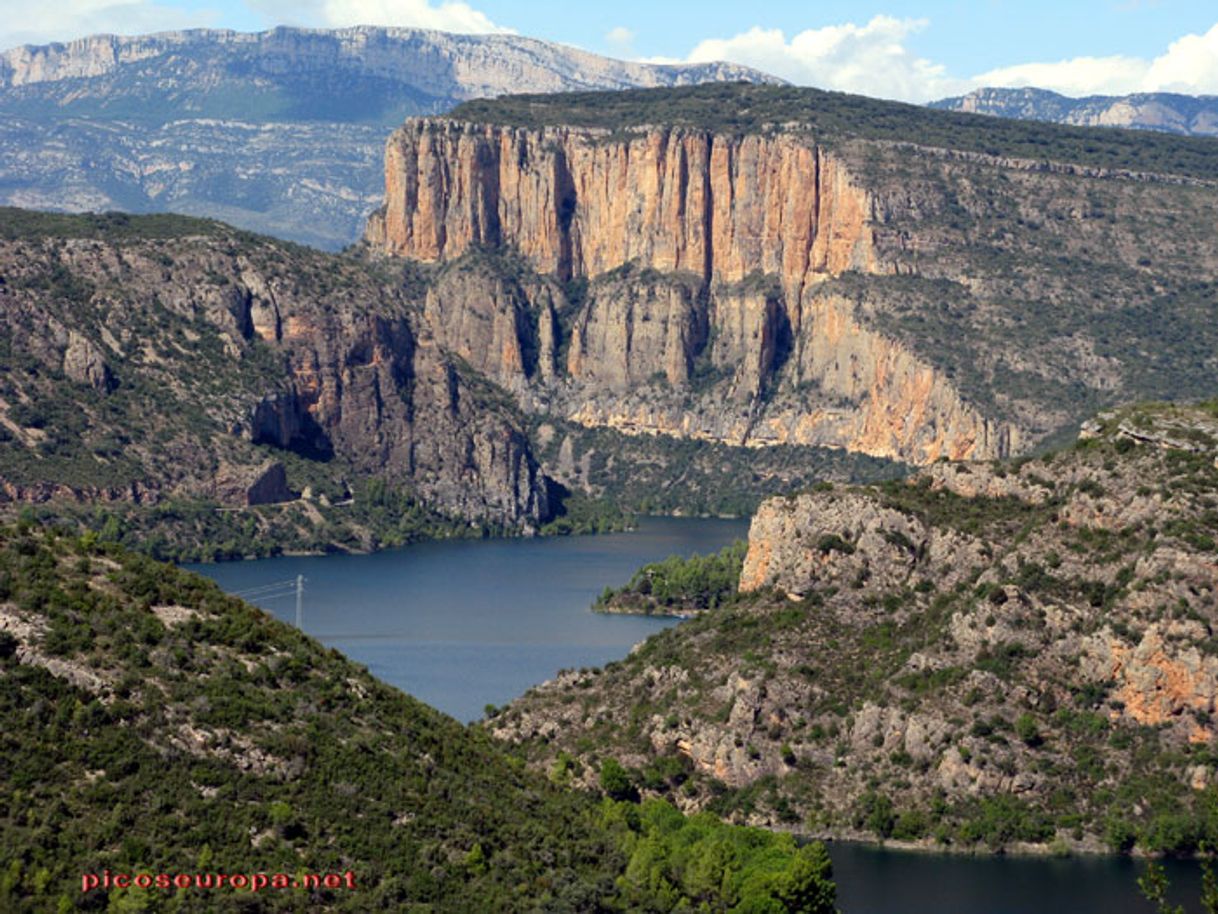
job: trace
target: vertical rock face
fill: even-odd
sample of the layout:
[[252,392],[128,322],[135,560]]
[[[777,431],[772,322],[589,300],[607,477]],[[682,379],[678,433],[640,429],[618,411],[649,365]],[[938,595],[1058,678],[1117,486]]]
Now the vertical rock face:
[[509,279],[475,265],[463,265],[444,272],[428,290],[425,303],[425,314],[438,343],[505,387],[516,390],[539,370],[537,351],[539,330],[534,325],[527,292]]
[[[1011,454],[1019,442],[1013,429],[986,419],[965,403],[950,382],[895,342],[861,325],[854,316],[854,304],[840,296],[815,295],[805,298],[804,313],[809,331],[800,335],[797,372],[799,378],[861,405],[844,417],[841,433],[850,449],[873,454],[906,454],[918,462]],[[800,438],[810,433],[807,416],[795,417],[793,426],[783,427],[791,418],[784,416],[769,420],[766,425],[777,437]]]
[[793,135],[726,137],[688,128],[655,129],[616,140],[602,131],[567,128],[523,129],[419,118],[393,134],[386,150],[386,205],[370,219],[367,239],[388,252],[427,261],[453,259],[473,247],[511,243],[543,273],[594,277],[635,260],[661,272],[688,272],[709,281],[736,282],[755,272],[780,275],[787,290],[796,292],[810,281],[852,268],[873,269],[868,199],[835,158],[806,139]]
[[361,471],[408,479],[421,495],[455,513],[512,525],[537,522],[549,516],[547,487],[523,433],[504,415],[487,408],[430,333],[417,334],[408,319],[346,313],[288,314],[284,336],[288,345],[295,417],[283,423],[296,431],[296,441],[323,459],[329,451],[345,454]]
[[567,369],[572,378],[621,389],[661,377],[671,384],[679,384],[688,380],[693,359],[707,338],[707,315],[705,302],[700,301],[697,281],[686,278],[641,279],[628,274],[612,279],[594,290],[572,329]]
[[63,357],[63,370],[65,375],[77,383],[86,384],[103,393],[107,392],[112,388],[114,381],[101,348],[87,338],[73,330],[69,332],[69,341]]
[[[802,132],[780,130],[736,136],[689,128],[642,128],[622,133],[570,127],[527,128],[418,118],[394,133],[386,148],[386,205],[369,219],[367,242],[390,254],[457,266],[486,248],[515,248],[539,274],[553,278],[545,303],[525,301],[493,280],[450,267],[428,299],[427,317],[440,341],[492,378],[516,392],[535,382],[548,388],[547,402],[578,422],[755,445],[790,443],[828,445],[921,463],[949,457],[993,457],[1008,453],[1012,435],[966,404],[949,381],[900,345],[857,322],[852,301],[821,293],[825,281],[848,271],[880,273],[871,223],[873,200],[840,159]],[[554,306],[563,281],[587,283],[578,307]]]
[[234,469],[218,474],[215,483],[215,496],[223,503],[249,506],[279,503],[293,500],[296,496],[288,486],[284,465],[280,461],[270,460],[259,466]]

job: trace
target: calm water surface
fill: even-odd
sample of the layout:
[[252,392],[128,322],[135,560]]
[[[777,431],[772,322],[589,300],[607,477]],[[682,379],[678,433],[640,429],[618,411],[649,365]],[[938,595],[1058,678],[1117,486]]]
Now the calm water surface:
[[[747,535],[747,520],[684,518],[643,518],[635,532],[593,536],[424,543],[374,554],[291,557],[190,567],[216,580],[227,592],[239,592],[304,575],[303,630],[365,666],[379,678],[466,722],[481,717],[486,703],[501,705],[565,668],[598,665],[625,656],[633,645],[674,622],[670,619],[593,614],[588,607],[605,586],[625,583],[640,565],[673,555],[711,552]],[[294,620],[295,598],[288,595],[270,599],[248,598],[283,620]]]
[[[1146,866],[1142,861],[1102,857],[1063,858],[968,856],[891,851],[850,844],[830,844],[840,909],[845,914],[1153,914],[1155,908],[1141,897],[1135,882]],[[1199,865],[1188,861],[1167,861],[1165,865],[1172,885],[1171,900],[1184,905],[1190,914],[1201,910],[1197,903],[1200,886]]]
[[[624,656],[635,643],[671,624],[672,620],[592,614],[588,606],[605,586],[624,583],[640,565],[672,555],[714,551],[748,533],[746,520],[648,518],[632,533],[584,537],[427,543],[370,555],[283,558],[193,567],[234,593],[305,575],[304,630],[368,667],[375,676],[466,722],[481,717],[486,703],[504,704],[562,668],[598,665]],[[896,852],[847,844],[830,845],[844,914],[1151,914],[1152,908],[1137,893],[1136,879],[1143,865],[1126,860],[968,857]],[[1177,903],[1198,896],[1199,876],[1194,863],[1168,863]],[[296,603],[291,595],[253,601],[282,619],[293,621]]]

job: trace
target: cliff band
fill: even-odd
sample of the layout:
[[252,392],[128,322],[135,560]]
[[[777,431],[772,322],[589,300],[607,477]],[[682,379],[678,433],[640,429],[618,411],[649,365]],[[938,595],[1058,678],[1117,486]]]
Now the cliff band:
[[[830,445],[913,461],[1003,455],[1014,443],[1010,427],[985,419],[937,372],[898,344],[860,325],[850,300],[822,291],[823,281],[850,271],[870,275],[892,270],[878,259],[873,230],[874,200],[839,157],[800,132],[730,135],[679,127],[654,127],[624,133],[594,128],[498,126],[429,118],[409,121],[386,146],[386,205],[371,217],[365,239],[382,251],[427,262],[452,261],[486,248],[514,247],[537,272],[556,280],[548,299],[572,314],[564,342],[552,329],[543,335],[539,364],[552,367],[563,348],[565,385],[553,392],[566,416],[583,424],[752,445],[785,443]],[[442,321],[460,323],[463,310],[486,308],[471,295],[449,302]],[[561,284],[588,283],[580,308],[563,299]],[[552,327],[556,318],[547,302],[539,321]]]

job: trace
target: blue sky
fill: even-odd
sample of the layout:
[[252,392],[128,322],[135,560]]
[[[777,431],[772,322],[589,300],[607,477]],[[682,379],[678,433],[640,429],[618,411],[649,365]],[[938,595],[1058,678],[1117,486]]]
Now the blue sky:
[[667,61],[731,59],[757,66],[797,82],[918,102],[982,85],[1038,85],[1075,95],[1165,90],[1218,95],[1218,4],[1196,0],[976,0],[870,3],[817,0],[744,3],[628,1],[594,4],[557,0],[219,0],[66,0],[40,5],[28,0],[0,0],[0,46],[59,40],[104,31],[132,34],[169,28],[208,26],[257,31],[278,24],[330,27],[362,23],[442,28],[454,31],[505,31],[567,43],[610,56]]

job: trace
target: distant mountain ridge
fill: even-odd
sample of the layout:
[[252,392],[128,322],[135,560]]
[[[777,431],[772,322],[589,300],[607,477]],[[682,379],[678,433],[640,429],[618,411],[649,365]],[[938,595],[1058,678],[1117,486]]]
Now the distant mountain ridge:
[[[161,92],[174,101],[219,94],[227,80],[250,83],[258,95],[314,70],[343,70],[365,78],[386,79],[444,103],[509,93],[677,86],[709,81],[780,81],[747,67],[729,63],[657,65],[615,60],[570,47],[514,35],[462,35],[419,29],[360,26],[332,30],[281,27],[257,33],[201,29],[133,36],[95,35],[65,43],[19,47],[0,53],[0,87],[12,89],[84,79],[118,78],[103,86],[106,94],[125,89],[123,79],[145,99]],[[57,105],[65,114],[87,110],[100,93],[78,84],[63,88]],[[250,99],[222,96],[215,116],[248,116]],[[369,111],[360,108],[335,110],[339,121],[368,120]],[[396,126],[401,116],[389,109],[376,121]]]
[[1139,93],[1122,96],[1092,96],[1076,98],[1037,88],[1004,88],[989,87],[977,89],[965,95],[932,102],[928,107],[963,112],[985,114],[1015,119],[1036,120],[1079,126],[1106,126],[1159,131],[1191,136],[1218,136],[1218,96],[1194,96],[1171,93]]
[[63,211],[118,209],[133,212],[172,212],[218,218],[242,227],[334,250],[356,239],[366,214],[382,199],[381,157],[385,136],[409,115],[439,113],[467,99],[511,93],[677,86],[709,81],[779,81],[734,63],[664,66],[612,60],[580,50],[514,35],[468,36],[421,30],[361,26],[337,30],[278,28],[260,33],[196,30],[130,37],[93,36],[62,44],[20,47],[0,53],[0,203]]

